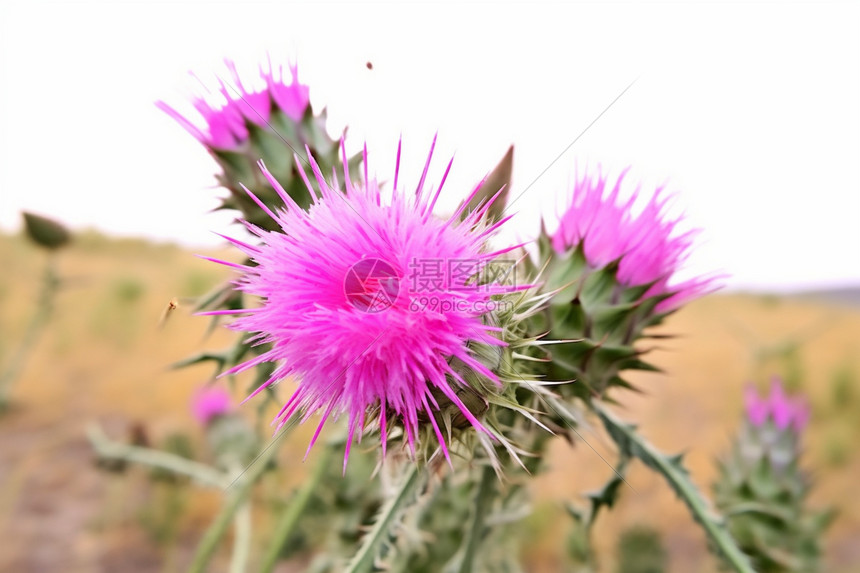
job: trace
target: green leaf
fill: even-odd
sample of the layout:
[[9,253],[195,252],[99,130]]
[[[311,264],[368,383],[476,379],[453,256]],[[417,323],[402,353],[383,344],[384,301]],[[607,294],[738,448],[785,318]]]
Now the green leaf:
[[332,459],[335,448],[340,449],[338,445],[328,444],[324,449],[322,455],[318,461],[312,474],[305,479],[303,484],[281,515],[275,527],[262,565],[260,569],[261,573],[271,573],[282,556],[282,549],[291,536],[295,532],[301,518],[310,501],[315,490],[322,480],[325,472]]
[[227,358],[226,354],[214,352],[201,352],[199,353],[178,361],[170,365],[170,369],[179,369],[200,363],[212,361],[218,364],[219,368],[222,368],[226,362]]
[[625,483],[623,478],[626,468],[628,459],[623,457],[615,469],[609,480],[601,489],[589,492],[583,495],[588,498],[591,503],[591,513],[588,519],[586,526],[590,528],[594,523],[599,512],[602,507],[612,508],[618,497],[620,488]]
[[372,570],[380,548],[387,539],[391,530],[401,513],[405,505],[412,501],[420,483],[420,473],[416,464],[411,463],[407,468],[396,492],[383,506],[372,528],[363,539],[357,552],[343,573],[365,573]]
[[[308,108],[300,124],[304,138],[314,155],[328,155],[333,152],[337,153],[338,146],[340,138],[336,141],[331,139],[326,131],[325,127],[327,116],[327,112],[324,108],[321,113],[314,117],[310,112],[310,108]],[[298,154],[303,155],[303,148]]]

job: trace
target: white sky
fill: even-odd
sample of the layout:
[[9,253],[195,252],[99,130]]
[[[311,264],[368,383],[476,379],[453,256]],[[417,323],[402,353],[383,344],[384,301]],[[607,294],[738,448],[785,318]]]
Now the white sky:
[[195,85],[185,72],[213,73],[225,56],[251,67],[270,50],[276,58],[296,58],[317,110],[327,105],[332,133],[349,124],[348,148],[357,149],[367,139],[373,172],[390,179],[397,137],[404,134],[404,177],[416,181],[432,135],[438,131],[436,181],[449,156],[457,154],[446,197],[448,209],[500,158],[509,144],[516,144],[513,196],[523,191],[632,80],[639,80],[517,203],[517,235],[533,233],[540,204],[549,212],[566,190],[576,167],[601,165],[612,174],[631,164],[630,182],[642,181],[645,191],[667,181],[691,225],[702,228],[701,245],[689,260],[690,272],[725,271],[732,287],[789,289],[860,283],[860,3],[683,4],[477,5],[367,5],[263,3],[51,3],[32,1],[0,3],[0,230],[18,229],[21,208],[54,216],[76,227],[93,226],[112,233],[170,239],[196,246],[217,244],[211,230],[237,232],[222,214],[207,213],[220,191],[212,188],[215,165],[198,143],[152,104],[160,98],[179,105]]

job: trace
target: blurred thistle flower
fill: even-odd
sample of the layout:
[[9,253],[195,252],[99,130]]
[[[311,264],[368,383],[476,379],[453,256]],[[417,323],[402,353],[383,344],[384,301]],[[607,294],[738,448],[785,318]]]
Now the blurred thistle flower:
[[802,433],[809,421],[809,406],[802,397],[790,398],[785,394],[781,380],[777,377],[772,379],[770,394],[762,399],[753,385],[748,385],[745,391],[745,403],[747,419],[754,427],[760,428],[770,421],[781,431],[791,427],[797,435]]
[[665,213],[667,199],[661,196],[663,188],[658,189],[639,214],[634,217],[632,209],[637,193],[624,202],[619,199],[620,188],[628,170],[624,170],[607,195],[607,177],[600,175],[593,177],[587,173],[577,180],[568,206],[560,219],[559,228],[552,237],[552,246],[560,253],[581,246],[588,264],[596,269],[618,262],[616,278],[621,285],[631,287],[650,285],[642,297],[659,296],[663,299],[656,306],[656,310],[671,310],[714,288],[712,279],[696,278],[677,284],[670,284],[673,277],[688,256],[696,231],[676,234],[675,229],[681,219],[668,219]]
[[[242,190],[245,185],[270,209],[279,203],[278,195],[257,167],[257,162],[262,160],[294,201],[304,209],[310,205],[310,197],[292,159],[298,151],[309,148],[325,173],[334,167],[340,168],[338,153],[339,141],[331,138],[326,131],[326,110],[314,115],[310,105],[308,86],[299,82],[297,67],[291,64],[288,75],[282,65],[274,66],[270,57],[265,68],[261,64],[255,77],[241,76],[234,61],[224,60],[229,78],[217,78],[218,88],[209,90],[203,81],[198,79],[206,93],[192,98],[191,103],[198,114],[183,114],[161,100],[155,104],[174,119],[203,144],[222,170],[217,176],[218,183],[229,191],[230,195],[222,200],[219,209],[238,209],[244,220],[264,229],[277,230],[277,224]],[[359,159],[358,154],[347,161],[351,172],[357,178]]]
[[210,424],[212,420],[229,412],[231,408],[231,398],[229,393],[223,388],[219,386],[208,386],[198,390],[192,398],[191,407],[192,413],[195,418],[201,425],[206,426]]
[[809,408],[802,396],[789,397],[785,393],[780,379],[775,377],[772,381],[769,394],[762,398],[751,384],[745,389],[744,423],[733,441],[731,451],[718,462],[719,474],[714,484],[715,504],[726,517],[729,529],[743,551],[749,555],[758,571],[774,573],[818,571],[821,538],[834,517],[832,510],[811,510],[807,504],[811,483],[801,466],[802,449],[800,439],[809,419]]
[[216,92],[208,91],[207,96],[197,96],[192,99],[192,104],[202,118],[204,126],[199,125],[164,102],[160,101],[155,104],[173,118],[203,144],[217,149],[235,149],[249,139],[248,122],[265,128],[271,119],[273,110],[280,110],[295,122],[300,121],[309,103],[309,88],[298,81],[297,66],[290,66],[290,80],[287,84],[283,66],[274,67],[269,58],[267,71],[260,66],[259,77],[264,83],[265,87],[244,84],[232,60],[224,60],[232,77],[226,81],[219,78],[220,87]]
[[519,289],[492,281],[482,285],[474,279],[498,256],[516,247],[492,252],[486,242],[508,218],[488,226],[481,222],[495,197],[460,219],[466,203],[449,219],[437,218],[432,212],[451,166],[450,162],[435,192],[424,186],[435,145],[435,138],[415,193],[405,191],[399,177],[400,145],[390,198],[384,197],[376,180],[367,178],[366,147],[364,182],[354,182],[345,168],[346,189],[343,195],[335,176],[329,185],[314,158],[307,155],[321,193],[317,193],[295,157],[313,200],[306,212],[283,189],[262,163],[262,171],[287,207],[274,213],[259,202],[280,228],[270,232],[248,224],[248,228],[263,241],[259,247],[232,240],[252,261],[247,265],[232,265],[244,273],[237,288],[263,299],[262,307],[237,311],[213,311],[208,314],[245,314],[234,321],[231,328],[255,333],[256,342],[271,343],[272,349],[230,371],[235,373],[265,362],[281,362],[270,379],[250,396],[289,376],[297,376],[298,388],[279,413],[280,426],[301,410],[303,422],[319,410],[323,417],[309,445],[310,450],[330,415],[348,414],[348,437],[344,460],[345,466],[356,431],[360,440],[368,422],[378,423],[384,453],[391,426],[400,426],[413,455],[420,424],[429,421],[444,455],[449,458],[444,431],[433,413],[453,405],[478,431],[488,431],[460,397],[461,390],[478,390],[467,382],[462,367],[497,385],[497,376],[475,356],[468,344],[505,345],[495,334],[500,329],[486,324],[482,317],[494,307],[494,296]]

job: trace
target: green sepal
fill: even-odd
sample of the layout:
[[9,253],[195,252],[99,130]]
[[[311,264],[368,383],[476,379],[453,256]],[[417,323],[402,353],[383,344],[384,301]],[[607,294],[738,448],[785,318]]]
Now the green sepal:
[[[229,195],[223,199],[219,209],[240,210],[243,219],[264,230],[280,232],[280,227],[244,190],[243,185],[273,212],[284,208],[283,202],[263,174],[259,165],[260,160],[294,202],[302,209],[308,209],[312,203],[312,197],[298,169],[304,170],[315,192],[319,192],[319,184],[311,173],[308,152],[319,165],[321,173],[327,180],[331,178],[333,169],[342,177],[340,150],[341,139],[334,140],[329,137],[325,129],[326,110],[315,116],[308,105],[300,121],[296,122],[279,109],[274,109],[265,127],[246,120],[245,126],[249,137],[235,148],[227,149],[209,148],[210,152],[223,170],[216,177],[218,184],[228,190]],[[352,180],[359,180],[358,168],[363,156],[357,154],[346,160]]]
[[508,196],[510,192],[512,176],[514,147],[511,145],[501,160],[480,184],[479,188],[465,208],[461,209],[461,220],[480,207],[488,201],[501,190],[502,191],[493,203],[487,210],[485,217],[486,222],[491,224],[501,219],[505,210]]

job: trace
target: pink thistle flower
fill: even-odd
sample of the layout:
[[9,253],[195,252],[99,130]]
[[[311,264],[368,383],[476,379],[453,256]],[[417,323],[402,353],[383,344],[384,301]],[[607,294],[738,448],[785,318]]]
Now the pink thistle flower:
[[494,198],[460,220],[462,208],[449,219],[436,218],[432,212],[453,161],[449,163],[437,190],[430,191],[424,186],[435,144],[435,137],[416,191],[407,193],[399,179],[400,145],[390,200],[383,197],[376,179],[368,179],[366,146],[364,152],[364,182],[353,182],[345,168],[345,193],[341,192],[335,175],[332,185],[325,181],[314,158],[308,159],[322,193],[316,195],[297,156],[296,162],[314,201],[307,211],[302,210],[261,163],[262,172],[286,205],[285,211],[272,212],[248,190],[249,194],[281,227],[271,232],[247,225],[263,242],[259,247],[231,240],[252,259],[251,266],[235,265],[244,273],[238,285],[245,292],[263,298],[262,307],[240,311],[213,311],[220,314],[245,313],[230,326],[235,329],[256,333],[256,341],[272,343],[272,349],[230,371],[235,373],[264,362],[280,362],[270,379],[248,397],[289,376],[297,376],[298,388],[278,414],[279,428],[301,410],[303,423],[316,411],[323,416],[311,440],[308,454],[329,416],[348,415],[348,436],[344,467],[356,432],[360,440],[368,420],[377,420],[384,454],[390,424],[399,424],[414,455],[420,417],[429,419],[445,457],[450,460],[443,432],[432,413],[444,407],[435,396],[443,395],[477,430],[489,432],[459,398],[456,389],[468,383],[449,363],[454,357],[493,383],[500,384],[495,374],[473,356],[467,345],[470,341],[503,347],[494,327],[487,325],[481,317],[493,307],[493,296],[524,288],[494,284],[475,284],[474,277],[496,257],[516,247],[498,251],[488,250],[486,242],[509,217],[489,226],[479,223]]
[[191,407],[192,413],[197,421],[204,426],[208,425],[215,417],[223,415],[230,411],[231,407],[231,401],[230,394],[223,388],[216,386],[211,386],[202,388],[196,392],[192,399]]
[[774,378],[771,385],[770,395],[764,398],[760,398],[754,387],[748,386],[745,392],[745,398],[747,418],[754,427],[761,427],[770,419],[778,430],[785,430],[791,427],[797,435],[805,429],[809,419],[809,406],[802,397],[791,398],[786,395],[780,379]]
[[759,427],[763,425],[766,421],[770,412],[769,403],[759,397],[757,390],[751,384],[746,387],[744,395],[747,417],[753,426]]
[[286,79],[283,66],[274,67],[269,58],[267,70],[260,66],[259,76],[265,83],[265,88],[259,89],[244,84],[232,60],[224,60],[231,77],[228,81],[219,78],[219,88],[213,92],[207,89],[208,96],[193,98],[191,103],[202,118],[204,126],[200,126],[162,101],[156,102],[157,106],[177,121],[198,140],[206,146],[219,149],[236,149],[248,138],[248,122],[263,127],[269,123],[273,109],[279,109],[294,121],[300,121],[309,103],[309,87],[298,82],[298,73],[295,65],[290,66],[290,82]]
[[597,269],[618,260],[617,280],[622,284],[629,287],[652,285],[642,297],[661,296],[666,298],[657,305],[657,310],[672,310],[692,299],[714,289],[713,278],[695,278],[676,285],[669,282],[688,256],[696,231],[677,234],[674,229],[681,219],[667,219],[664,211],[667,199],[661,196],[664,188],[659,188],[640,213],[634,217],[631,210],[636,194],[623,203],[619,198],[620,187],[628,170],[624,170],[607,196],[607,180],[605,176],[592,177],[586,173],[575,184],[569,206],[560,218],[560,226],[552,238],[553,248],[559,253],[582,245],[587,262]]

